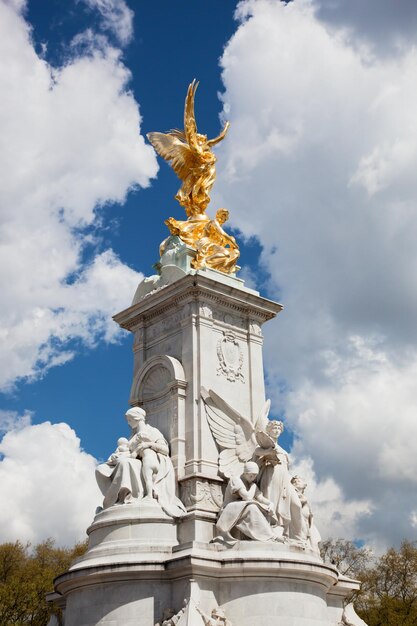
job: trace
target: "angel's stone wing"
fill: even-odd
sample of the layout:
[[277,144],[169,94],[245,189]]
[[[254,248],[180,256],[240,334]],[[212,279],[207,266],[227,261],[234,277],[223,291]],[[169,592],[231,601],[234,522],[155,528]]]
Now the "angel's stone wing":
[[271,404],[271,402],[268,398],[265,403],[256,422],[255,426],[255,430],[258,431],[264,431],[269,421],[268,418],[269,413]]
[[202,388],[201,393],[205,405],[207,418],[211,431],[215,440],[221,451],[219,455],[219,467],[221,472],[227,477],[242,473],[244,463],[248,461],[252,458],[256,445],[253,425],[245,418],[232,408],[216,394],[212,390],[208,391]]

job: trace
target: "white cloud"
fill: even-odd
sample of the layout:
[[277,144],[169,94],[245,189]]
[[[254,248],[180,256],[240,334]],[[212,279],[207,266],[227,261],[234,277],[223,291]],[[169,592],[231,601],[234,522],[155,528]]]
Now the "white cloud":
[[109,316],[129,304],[141,275],[123,265],[111,249],[96,253],[102,208],[108,202],[123,203],[129,190],[148,186],[158,167],[152,147],[146,145],[140,131],[141,120],[137,104],[128,89],[129,72],[120,59],[120,52],[102,42],[97,50],[92,41],[87,54],[76,54],[63,67],[52,67],[36,54],[30,36],[30,27],[11,4],[0,3],[0,81],[2,96],[0,103],[0,281],[2,293],[0,344],[2,353],[0,388],[10,388],[17,378],[40,375],[49,367],[63,362],[72,356],[71,350],[63,349],[67,341],[78,338],[92,346],[100,336],[107,341],[115,340],[115,330],[110,328]]
[[294,445],[294,452],[298,458],[308,455],[314,458],[314,469],[320,477],[331,476],[344,490],[346,500],[368,500],[372,505],[373,514],[362,520],[358,518],[350,536],[365,538],[375,545],[400,541],[405,537],[415,536],[410,520],[416,503],[410,495],[415,492],[417,480],[417,460],[415,450],[417,431],[415,391],[417,364],[415,360],[402,366],[383,361],[376,367],[376,361],[362,354],[355,365],[341,363],[342,372],[336,367],[331,383],[319,385],[306,382],[289,393],[287,401],[287,416],[299,438]]
[[121,302],[128,306],[141,275],[121,263],[111,250],[95,256],[91,265],[84,268],[78,279],[70,285],[53,285],[43,294],[50,307],[40,306],[26,310],[26,319],[19,319],[16,324],[10,323],[8,331],[0,339],[0,345],[5,349],[0,351],[0,365],[2,387],[6,389],[17,379],[24,375],[33,379],[44,373],[53,366],[61,365],[74,356],[73,352],[66,347],[69,340],[78,339],[91,348],[95,346],[99,339],[109,342],[117,340],[120,331],[111,318],[111,314],[119,310]]
[[341,27],[348,31],[352,44],[356,41],[367,44],[379,54],[387,55],[400,52],[414,43],[417,24],[417,8],[414,0],[368,0],[364,2],[360,0],[313,0],[317,16],[327,25],[331,27]]
[[[417,45],[393,56],[379,55],[356,43],[346,29],[330,28],[317,18],[313,1],[295,0],[287,5],[271,0],[249,0],[238,5],[240,24],[222,56],[225,114],[232,124],[228,137],[219,150],[219,168],[213,203],[230,209],[233,222],[247,236],[256,235],[264,246],[262,261],[271,273],[270,291],[277,293],[286,307],[276,321],[266,326],[265,353],[271,390],[277,410],[284,409],[297,438],[294,453],[314,458],[318,484],[333,479],[346,503],[368,503],[370,509],[354,515],[350,532],[380,545],[416,534],[410,523],[410,488],[416,474],[413,382],[417,371],[417,344],[414,331],[417,314],[417,249],[415,245],[417,181],[417,124],[414,112],[417,107]],[[253,220],[253,207],[257,208],[257,220]]]
[[16,11],[18,12],[22,12],[26,9],[27,5],[27,0],[3,0],[5,4],[9,5],[11,7]]
[[73,430],[65,422],[52,425],[49,421],[36,425],[24,424],[25,417],[16,416],[16,426],[6,434],[0,444],[0,499],[2,503],[2,515],[0,519],[0,533],[3,541],[15,541],[17,537],[22,541],[39,542],[50,536],[58,540],[59,545],[72,545],[76,541],[85,539],[85,530],[94,517],[95,507],[101,503],[101,497],[94,477],[95,459],[80,448],[80,442]]
[[356,537],[358,523],[361,519],[370,517],[373,509],[371,501],[366,499],[346,499],[340,487],[331,476],[318,481],[314,468],[314,462],[304,450],[300,450],[301,456],[298,461],[297,457],[291,469],[291,474],[300,476],[307,482],[307,488],[305,494],[311,506],[314,516],[316,525],[323,539],[330,537],[339,538]]
[[82,0],[90,9],[94,9],[98,11],[101,17],[101,25],[102,29],[113,33],[117,38],[122,46],[129,43],[133,35],[133,19],[134,15],[133,11],[129,8],[124,0]]
[[12,429],[17,430],[26,426],[30,425],[31,421],[31,413],[27,410],[23,415],[19,416],[17,412],[9,410],[0,410],[0,434],[3,434]]

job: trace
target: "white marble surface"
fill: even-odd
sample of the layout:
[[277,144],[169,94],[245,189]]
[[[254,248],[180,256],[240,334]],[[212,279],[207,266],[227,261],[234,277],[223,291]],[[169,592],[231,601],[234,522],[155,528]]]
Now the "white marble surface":
[[[339,575],[334,567],[324,564],[308,542],[301,545],[238,539],[232,546],[211,544],[226,482],[218,470],[219,448],[210,428],[201,394],[202,387],[212,390],[253,424],[266,405],[262,356],[262,324],[277,315],[282,307],[244,286],[243,281],[214,271],[189,271],[187,251],[173,248],[164,261],[159,278],[150,280],[138,290],[132,306],[115,316],[116,322],[133,333],[134,371],[130,403],[145,409],[149,423],[161,433],[167,442],[179,488],[177,495],[183,498],[188,513],[178,519],[167,514],[154,498],[113,505],[98,513],[89,529],[89,551],[57,580],[55,587],[66,605],[65,626],[154,626],[160,622],[164,609],[172,606],[178,613],[185,598],[193,598],[204,615],[210,616],[214,607],[220,607],[233,626],[337,626],[342,621],[344,597],[358,584]],[[184,255],[173,270],[168,268],[177,252]],[[275,515],[278,509],[275,501],[270,497]]]
[[356,613],[352,602],[345,607],[343,612],[341,621],[340,626],[366,626],[366,624]]
[[[262,324],[280,311],[282,307],[260,297],[252,290],[246,289],[239,280],[219,273],[206,271],[187,275],[159,291],[154,293],[115,317],[117,322],[134,333],[134,374],[130,402],[145,407],[151,421],[170,441],[175,440],[178,450],[177,468],[179,477],[200,474],[210,477],[217,477],[217,449],[209,429],[200,397],[201,386],[214,389],[238,410],[252,416],[258,413],[265,400],[262,352]],[[184,373],[180,378],[160,361],[153,372],[147,369],[147,363],[157,358],[170,358],[181,364]],[[183,406],[179,393],[174,403],[171,392],[171,385],[181,386],[183,379],[186,383]]]
[[[195,545],[187,549],[177,546],[160,561],[155,554],[135,552],[136,560],[121,562],[115,559],[113,563],[93,566],[87,562],[57,580],[57,589],[67,595],[66,626],[129,625],[134,617],[141,626],[154,626],[160,618],[164,609],[171,606],[178,610],[183,604],[183,599],[190,596],[190,584],[197,586],[199,605],[208,615],[214,606],[220,606],[233,624],[248,626],[267,624],[281,626],[337,626],[342,618],[342,602],[349,590],[358,586],[344,577],[339,588],[339,577],[334,567],[323,564],[320,559],[305,551],[278,544],[243,541],[230,550],[204,544]],[[329,611],[329,595],[333,606]]]

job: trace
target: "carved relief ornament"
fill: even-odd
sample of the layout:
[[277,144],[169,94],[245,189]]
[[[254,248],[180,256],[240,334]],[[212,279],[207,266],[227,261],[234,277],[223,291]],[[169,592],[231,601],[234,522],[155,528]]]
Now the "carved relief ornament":
[[242,371],[244,356],[234,333],[230,331],[223,331],[223,337],[217,343],[217,354],[219,362],[217,370],[217,376],[222,374],[231,382],[239,381],[244,382],[245,379]]
[[162,619],[154,626],[186,626],[190,624],[193,626],[232,626],[232,623],[227,618],[224,610],[217,606],[212,609],[210,614],[206,614],[194,600],[192,597],[185,599],[183,607],[177,612],[172,608],[166,608],[163,613]]
[[221,484],[203,480],[190,480],[182,484],[182,499],[187,509],[190,509],[194,507],[209,511],[218,512],[223,504],[223,496]]

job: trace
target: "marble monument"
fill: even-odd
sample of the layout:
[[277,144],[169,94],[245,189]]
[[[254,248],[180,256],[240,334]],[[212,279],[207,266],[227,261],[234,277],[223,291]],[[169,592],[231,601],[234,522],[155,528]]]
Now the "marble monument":
[[114,316],[116,323],[133,334],[133,377],[125,426],[120,422],[120,436],[106,462],[97,466],[96,476],[103,498],[88,531],[88,551],[55,581],[55,601],[63,608],[65,626],[336,626],[340,624],[363,624],[351,607],[344,609],[344,600],[359,584],[339,573],[335,567],[322,561],[319,550],[320,536],[305,492],[306,482],[299,476],[292,476],[288,452],[278,444],[284,423],[269,418],[270,402],[265,399],[262,325],[282,311],[282,306],[261,296],[236,275],[239,250],[234,238],[222,229],[228,213],[221,208],[212,220],[205,214],[215,176],[215,156],[210,148],[225,137],[228,125],[213,141],[197,132],[193,103],[197,85],[194,80],[187,91],[184,130],[149,134],[149,139],[159,154],[171,164],[183,183],[176,197],[188,216],[183,222],[170,217],[166,223],[171,234],[161,243],[157,274],[144,279],[137,289],[131,306]]

